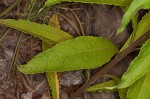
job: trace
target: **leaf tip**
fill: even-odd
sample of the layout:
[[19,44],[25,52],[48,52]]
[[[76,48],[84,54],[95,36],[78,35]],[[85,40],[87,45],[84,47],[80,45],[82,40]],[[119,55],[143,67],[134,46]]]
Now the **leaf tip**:
[[117,29],[116,35],[119,35],[122,31],[123,33],[123,31],[125,27],[121,26],[122,27],[119,27],[118,31]]
[[22,70],[23,66],[21,65],[16,67],[18,68],[17,69],[21,72],[23,72],[23,68]]
[[29,68],[25,67],[27,66],[21,65],[16,68],[21,72],[25,74],[29,74]]

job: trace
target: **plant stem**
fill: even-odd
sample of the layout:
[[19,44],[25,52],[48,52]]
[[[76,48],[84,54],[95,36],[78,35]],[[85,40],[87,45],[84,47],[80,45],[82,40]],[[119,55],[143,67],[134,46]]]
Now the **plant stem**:
[[126,56],[133,51],[136,47],[140,45],[146,41],[150,35],[150,31],[147,32],[142,36],[129,45],[125,50],[117,54],[114,59],[107,64],[101,69],[93,76],[79,88],[76,92],[72,94],[70,99],[74,99],[83,93],[87,87],[88,87],[97,80],[103,75],[105,75],[109,71],[120,61]]

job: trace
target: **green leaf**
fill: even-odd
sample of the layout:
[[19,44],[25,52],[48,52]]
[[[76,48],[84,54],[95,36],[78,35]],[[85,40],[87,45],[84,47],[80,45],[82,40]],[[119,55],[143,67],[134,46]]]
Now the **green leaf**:
[[110,90],[106,88],[109,87],[116,86],[117,85],[116,81],[112,80],[110,80],[99,84],[97,84],[86,89],[88,92],[101,92],[105,90],[106,91],[108,92],[117,91],[113,89],[112,91],[110,88]]
[[150,0],[133,0],[133,1],[130,5],[128,9],[125,13],[123,17],[123,19],[120,27],[117,31],[117,35],[118,34],[123,31],[126,26],[135,15],[138,11],[138,10],[143,9],[149,9],[150,7]]
[[110,87],[113,87],[119,84],[117,83],[120,83],[120,78],[110,75],[107,76],[113,79],[113,80],[106,81],[106,82],[94,85],[86,89],[86,91],[91,92],[100,92],[104,91],[111,92],[118,91],[118,93],[120,97],[120,99],[126,99],[127,93],[127,89],[119,89],[117,90],[116,88],[110,89]]
[[124,88],[128,87],[133,84],[133,83],[139,79],[143,76],[150,71],[150,63],[149,65],[150,59],[150,53],[149,55],[150,51],[150,39],[146,41],[144,45],[143,43],[143,46],[142,46],[138,56],[132,61],[128,69],[124,75],[122,77],[121,82],[117,87],[117,88],[121,89],[119,88]]
[[85,36],[81,36],[76,38],[61,42],[55,46],[50,49],[49,49],[38,55],[25,65],[23,65],[17,68],[21,71],[21,72],[29,74],[38,73],[48,72],[52,72],[56,71],[59,72],[73,70],[86,69],[95,68],[101,66],[110,60],[112,56],[113,56],[118,52],[118,48],[110,41],[104,38],[99,37]]
[[11,28],[21,31],[25,33],[30,34],[36,37],[38,37],[42,40],[46,42],[51,45],[55,45],[57,43],[61,41],[66,40],[70,38],[72,38],[72,36],[65,32],[51,26],[43,24],[39,24],[34,22],[31,22],[27,20],[21,20],[5,19],[0,19],[0,25],[4,25]]
[[[133,32],[124,45],[121,49],[120,52],[127,48],[128,46],[131,42],[131,40],[133,41],[137,40],[137,39],[143,35],[145,33],[150,30],[150,24],[149,26],[150,20],[150,11],[145,15],[144,16],[140,22],[138,23],[137,27]],[[134,39],[133,40],[132,39],[132,35],[134,35]]]
[[150,97],[150,72],[148,73],[143,77],[141,78],[132,85],[130,86],[127,94],[127,99],[149,99]]
[[53,5],[58,4],[58,3],[67,1],[68,2],[78,2],[85,3],[89,3],[94,4],[92,3],[101,4],[106,4],[110,5],[123,6],[127,6],[133,1],[131,0],[47,0],[45,3],[44,7]]

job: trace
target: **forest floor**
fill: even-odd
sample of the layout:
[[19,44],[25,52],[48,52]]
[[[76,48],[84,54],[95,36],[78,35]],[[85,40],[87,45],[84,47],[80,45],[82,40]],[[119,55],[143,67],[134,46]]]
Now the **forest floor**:
[[[44,0],[0,0],[0,13],[7,12],[0,15],[1,19],[27,19],[34,22],[48,24],[51,17],[53,13],[57,13],[59,20],[61,29],[69,33],[75,37],[85,35],[95,36],[99,36],[107,38],[117,45],[119,49],[121,48],[131,32],[130,24],[127,29],[120,35],[116,37],[115,33],[121,22],[123,13],[119,7],[104,5],[89,4],[73,3],[63,3],[56,6],[47,8],[47,9],[40,13],[39,12],[40,8],[44,5]],[[24,34],[16,30],[10,29],[0,25],[0,99],[51,99],[51,97],[47,82],[44,74],[26,75],[19,72],[16,68],[17,65],[26,63],[36,55],[41,52],[41,40],[32,36]],[[69,99],[69,95],[74,92],[88,79],[86,70],[79,70],[81,71],[76,71],[61,73],[59,73],[60,82],[61,90],[61,99]],[[105,92],[97,93],[85,93],[81,96],[76,99],[119,99],[118,94],[116,93],[109,93]],[[134,55],[128,56],[122,61],[113,69],[108,74],[113,74],[119,77],[125,72],[132,59]],[[106,81],[108,78],[104,77],[95,82],[97,83]],[[98,69],[94,69],[96,70],[91,70],[91,75],[95,74]]]

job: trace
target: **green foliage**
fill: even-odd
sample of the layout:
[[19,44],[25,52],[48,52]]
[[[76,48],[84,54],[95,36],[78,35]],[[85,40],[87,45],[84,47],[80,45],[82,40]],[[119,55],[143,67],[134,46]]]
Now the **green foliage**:
[[128,9],[125,13],[123,17],[123,19],[120,27],[117,31],[117,35],[118,34],[123,31],[125,27],[135,15],[138,11],[138,10],[143,9],[149,9],[150,7],[150,0],[133,0],[133,1],[130,5]]
[[113,91],[117,92],[117,90],[120,97],[120,99],[126,99],[127,89],[115,89],[117,88],[113,89],[110,89],[110,87],[117,86],[118,84],[119,82],[120,84],[120,78],[117,77],[112,75],[106,75],[111,78],[113,79],[102,83],[91,86],[90,87],[86,89],[86,91],[91,92],[100,92],[104,91],[109,92],[115,92]]
[[104,90],[108,92],[114,91],[116,90],[107,89],[107,87],[117,86],[115,85],[117,85],[116,81],[112,80],[110,80],[99,84],[97,84],[86,89],[88,92],[94,92],[98,91],[99,92],[104,91]]
[[[59,96],[60,92],[59,87],[59,82],[57,72],[46,72],[46,76],[48,83],[49,86],[52,92],[51,92],[53,99],[59,99],[60,97],[59,98],[60,94]],[[43,51],[50,48],[51,46],[50,47],[47,43],[43,42],[42,45],[42,49]]]
[[72,36],[65,32],[51,26],[43,24],[39,24],[34,22],[31,22],[27,20],[21,20],[5,19],[0,19],[0,24],[3,25],[4,25],[11,28],[21,31],[25,33],[30,34],[36,37],[37,37],[51,45],[54,45],[61,41],[66,40],[70,38],[72,38]]
[[[59,99],[59,84],[57,72],[70,71],[68,70],[90,69],[95,68],[101,66],[109,61],[118,51],[117,47],[111,42],[105,38],[88,36],[81,36],[74,38],[66,32],[60,30],[58,24],[58,27],[52,26],[53,25],[40,24],[26,20],[1,19],[0,20],[0,25],[3,25],[40,38],[43,42],[42,46],[44,51],[35,57],[30,61],[27,64],[19,66],[18,69],[22,72],[28,74],[42,73],[46,72],[47,79],[52,91],[52,95],[54,99]],[[120,83],[120,79],[117,83],[115,79],[96,85],[89,87],[86,91],[93,92],[97,91],[100,92],[104,90],[107,91],[118,91],[120,99],[126,99],[126,93],[127,93],[127,99],[148,99],[150,96],[149,92],[150,92],[149,82],[150,76],[150,63],[149,65],[150,57],[150,40],[149,40],[143,44],[140,51],[138,56],[132,61],[128,69],[122,77]],[[140,37],[145,33],[150,30],[150,11],[145,15],[139,23],[137,21],[138,17],[134,15],[141,9],[150,9],[150,0],[47,0],[43,8],[63,2],[76,2],[87,3],[94,4],[92,3],[101,4],[106,4],[110,5],[121,6],[125,13],[120,27],[117,31],[117,35],[118,34],[123,31],[127,25],[132,19],[133,32],[124,45],[121,49],[120,52],[126,49],[127,46],[130,46],[130,43],[136,40]],[[129,86],[128,93],[126,91]],[[52,23],[55,23],[54,19]]]
[[23,65],[17,68],[22,72],[28,74],[40,73],[47,72],[52,72],[56,71],[59,72],[72,70],[87,69],[95,68],[100,66],[107,62],[111,59],[111,57],[115,55],[118,51],[117,47],[111,42],[108,40],[104,38],[98,37],[85,36],[81,36],[76,38],[61,42],[55,46],[50,49],[47,50],[33,58],[32,60],[25,65]]
[[53,5],[58,4],[58,3],[67,1],[68,2],[76,2],[87,3],[94,4],[92,3],[101,4],[106,4],[110,5],[123,6],[127,6],[133,1],[131,0],[47,0],[45,3],[44,7]]
[[150,83],[149,85],[150,81],[150,72],[148,73],[143,77],[137,81],[132,85],[130,86],[127,94],[127,99],[149,99],[150,96],[149,91],[150,93]]
[[[60,99],[60,93],[59,80],[57,72],[46,72],[46,76],[48,83],[49,86],[52,92],[51,91],[52,97],[54,99]],[[58,16],[54,14],[51,18],[50,21],[50,23],[49,24],[54,27],[58,27],[56,28],[60,29],[59,22],[57,17]],[[52,47],[53,46],[48,45],[47,43],[43,42],[42,45],[42,49],[45,50],[46,50]]]
[[[126,48],[131,42],[132,40],[132,42],[136,40],[140,37],[145,33],[150,30],[150,24],[149,26],[150,20],[150,10],[142,19],[138,24],[136,28],[136,30],[135,28],[133,32],[124,45],[121,49],[120,52],[124,50],[125,48],[126,50]],[[134,38],[133,36],[134,34]]]
[[121,88],[125,88],[130,86],[131,85],[136,81],[142,77],[143,76],[150,71],[150,63],[149,65],[150,59],[150,53],[149,55],[150,51],[150,39],[144,44],[142,45],[144,46],[142,46],[138,56],[132,61],[128,69],[124,75],[122,77],[121,82],[118,86],[119,90]]
[[52,99],[60,99],[60,91],[59,87],[60,89],[59,85],[59,81],[57,72],[46,72],[46,75],[49,86],[52,92],[51,91],[52,97]]
[[[46,76],[48,83],[49,86],[52,92],[51,94],[52,94],[53,99],[59,99],[60,90],[59,89],[59,82],[57,72],[46,72]],[[44,42],[42,42],[42,49],[43,51],[50,48],[51,46]]]

